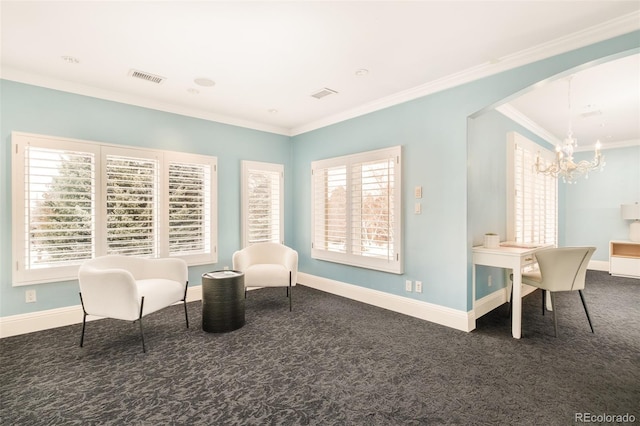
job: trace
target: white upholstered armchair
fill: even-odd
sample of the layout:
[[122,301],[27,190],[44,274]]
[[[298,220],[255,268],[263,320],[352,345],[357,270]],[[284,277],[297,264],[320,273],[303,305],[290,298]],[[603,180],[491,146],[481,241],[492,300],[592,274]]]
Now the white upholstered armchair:
[[290,312],[292,309],[292,287],[296,285],[298,265],[298,253],[294,250],[284,245],[276,243],[267,242],[263,243],[257,243],[238,251],[233,254],[233,269],[244,272],[245,294],[246,297],[246,289],[252,287],[287,287],[287,296],[289,299]]
[[149,259],[118,255],[109,255],[92,259],[83,263],[79,270],[80,298],[84,313],[80,346],[83,346],[87,315],[92,315],[130,321],[139,321],[143,352],[146,352],[142,322],[143,317],[180,301],[184,302],[186,324],[189,328],[186,301],[188,282],[188,269],[185,260],[174,258]]

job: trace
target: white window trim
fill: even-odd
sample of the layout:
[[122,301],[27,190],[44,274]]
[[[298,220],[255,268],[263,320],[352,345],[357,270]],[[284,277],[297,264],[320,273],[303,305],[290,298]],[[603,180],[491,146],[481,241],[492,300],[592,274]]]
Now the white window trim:
[[[397,274],[403,274],[402,198],[402,153],[401,146],[395,146],[389,148],[315,161],[311,165],[311,203],[311,258]],[[347,166],[347,174],[351,173],[350,166],[354,164],[378,160],[385,160],[395,156],[393,205],[395,221],[393,225],[394,245],[394,252],[390,260],[368,257],[350,253],[340,253],[318,248],[316,244],[316,209],[322,206],[322,200],[316,200],[315,193],[315,181],[314,176],[315,170],[341,166]],[[351,189],[347,189],[347,217],[351,217],[350,193]],[[347,236],[350,232],[351,222],[347,220]]]
[[[78,265],[63,265],[52,268],[32,269],[28,271],[24,269],[26,248],[24,235],[28,224],[25,220],[25,163],[24,158],[26,146],[32,143],[39,147],[52,148],[47,142],[50,138],[44,136],[23,134],[12,132],[12,254],[13,286],[23,285],[77,278]],[[56,143],[53,148],[75,151],[89,152],[93,154],[96,162],[94,170],[96,177],[99,173],[99,165],[100,147],[96,145],[90,146],[79,141],[56,138]]]
[[279,175],[279,228],[279,234],[278,241],[284,245],[284,165],[273,163],[260,162],[243,160],[241,164],[242,173],[241,182],[242,209],[241,214],[242,219],[241,232],[242,247],[247,247],[251,244],[249,240],[249,229],[250,225],[249,210],[249,183],[250,171],[253,170],[278,173]]
[[553,162],[555,157],[554,152],[534,142],[516,132],[509,132],[507,135],[507,183],[506,187],[507,193],[507,240],[522,243],[544,243],[557,245],[558,239],[558,197],[557,180],[552,177],[538,174],[533,167],[533,162],[531,168],[527,172],[539,179],[544,179],[545,182],[552,185],[555,191],[555,229],[553,229],[553,241],[521,241],[517,234],[516,203],[515,154],[517,144],[534,155],[540,155],[541,160],[545,162]]
[[217,157],[133,147],[82,140],[18,132],[12,132],[12,222],[13,226],[12,239],[12,278],[13,286],[19,286],[76,279],[79,265],[63,266],[26,270],[24,266],[24,256],[25,250],[24,231],[26,227],[24,211],[25,206],[24,155],[26,146],[31,143],[40,146],[74,150],[94,153],[96,160],[95,174],[98,179],[95,198],[100,208],[96,208],[95,256],[106,254],[106,223],[103,210],[106,199],[106,182],[101,178],[103,173],[102,160],[105,152],[113,153],[117,152],[125,155],[155,157],[159,159],[160,180],[159,203],[162,207],[159,213],[160,229],[159,257],[169,257],[168,246],[168,176],[168,161],[190,162],[209,165],[211,169],[210,197],[211,201],[211,222],[209,228],[209,233],[211,252],[204,254],[176,256],[185,259],[189,265],[209,264],[218,262],[217,246]]

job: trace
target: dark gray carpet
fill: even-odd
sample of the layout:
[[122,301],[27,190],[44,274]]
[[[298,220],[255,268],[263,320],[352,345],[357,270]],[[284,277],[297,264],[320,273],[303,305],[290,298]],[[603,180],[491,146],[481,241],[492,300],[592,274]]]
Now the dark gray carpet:
[[1,392],[0,422],[4,425],[77,424],[186,425],[459,425],[569,425],[575,423],[575,413],[618,415],[629,413],[640,420],[640,280],[610,277],[606,272],[589,272],[585,293],[596,333],[591,335],[577,292],[558,296],[559,338],[553,337],[552,315],[541,316],[539,291],[524,299],[523,339],[512,339],[506,305],[482,317],[475,332],[465,333],[300,286],[294,289],[294,310],[290,314],[283,288],[265,289],[249,292],[246,326],[228,334],[208,334],[201,330],[201,302],[189,303],[191,329],[185,329],[182,306],[174,306],[146,318],[147,354],[142,354],[137,324],[112,320],[88,322],[84,349],[79,347],[80,324],[1,340],[0,376]]

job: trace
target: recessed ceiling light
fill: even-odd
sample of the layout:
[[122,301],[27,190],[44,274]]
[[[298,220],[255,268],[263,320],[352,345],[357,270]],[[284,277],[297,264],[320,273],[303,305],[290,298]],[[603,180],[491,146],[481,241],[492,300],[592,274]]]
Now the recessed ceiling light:
[[196,95],[200,93],[200,91],[194,88],[191,88],[187,89],[187,92],[191,94]]
[[274,114],[278,113],[278,110],[276,109],[269,109],[268,112],[272,114]]
[[355,75],[359,77],[363,77],[367,75],[368,75],[369,71],[366,69],[358,69],[355,73]]
[[196,78],[194,79],[194,83],[200,86],[205,87],[211,87],[215,85],[215,83],[213,80],[206,78],[202,77],[200,78]]
[[79,61],[76,57],[70,56],[68,56],[64,55],[66,56],[61,56],[61,59],[66,62],[72,64],[78,64],[79,62]]

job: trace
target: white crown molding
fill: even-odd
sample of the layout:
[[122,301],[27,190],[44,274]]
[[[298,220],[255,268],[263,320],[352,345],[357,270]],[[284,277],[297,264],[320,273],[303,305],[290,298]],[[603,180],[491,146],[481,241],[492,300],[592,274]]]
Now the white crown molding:
[[640,29],[640,12],[633,12],[617,18],[531,48],[498,59],[433,81],[374,101],[344,112],[291,129],[290,135],[294,136],[324,127],[422,97],[511,69],[596,43],[605,40],[626,34]]
[[495,107],[496,110],[533,133],[537,135],[553,146],[560,145],[562,141],[520,111],[512,105],[508,103]]
[[[562,143],[562,141],[535,122],[512,105],[507,103],[494,108],[496,110],[533,133],[537,135],[554,146]],[[640,140],[629,140],[625,141],[602,143],[601,150],[616,149],[636,146],[640,146]],[[582,152],[593,151],[593,146],[578,146],[573,152]]]
[[133,95],[103,90],[80,84],[51,78],[10,68],[0,68],[0,78],[18,82],[122,103],[246,128],[288,136],[294,136],[344,121],[425,96],[520,66],[586,46],[640,29],[640,10],[528,49],[441,78],[334,115],[290,129],[272,125],[245,120],[192,108],[187,108],[169,103],[164,103]]
[[[635,140],[631,140],[615,142],[607,143],[602,143],[601,150],[615,149],[631,147],[636,146],[640,146],[640,138]],[[578,147],[574,152],[589,151],[593,151],[593,146],[584,146],[582,147]]]
[[229,116],[213,113],[198,109],[182,107],[174,104],[161,102],[138,96],[112,91],[108,91],[85,85],[63,80],[56,79],[7,67],[3,67],[0,71],[0,78],[17,82],[96,98],[181,115],[199,119],[272,133],[290,136],[290,132],[287,128],[249,121]]

